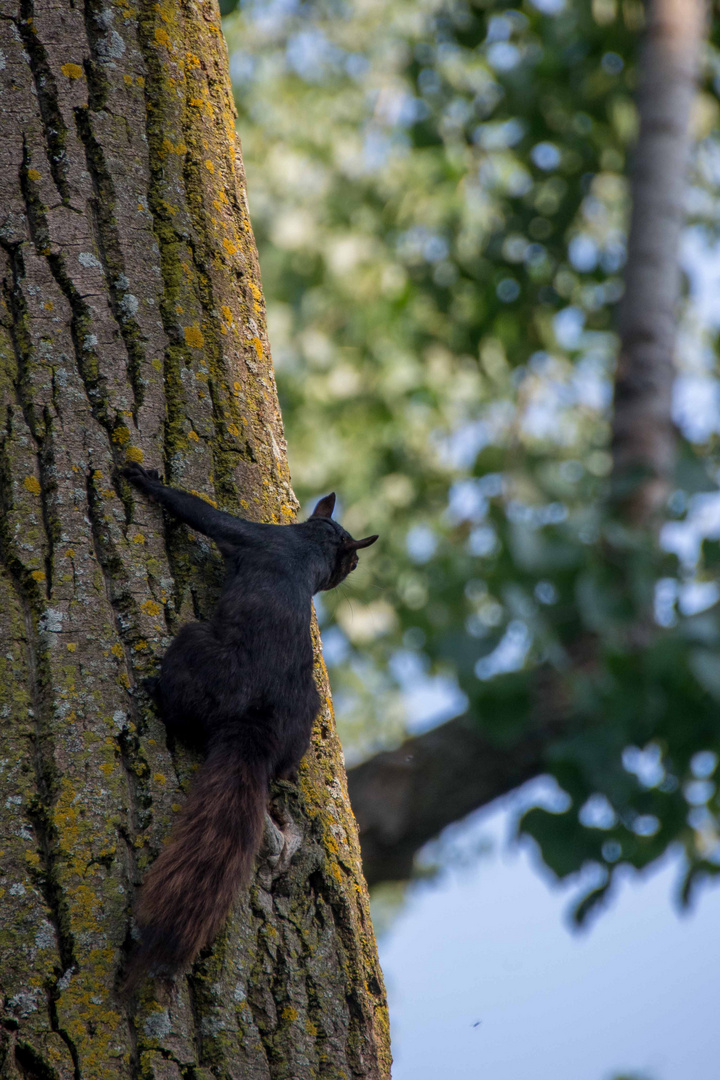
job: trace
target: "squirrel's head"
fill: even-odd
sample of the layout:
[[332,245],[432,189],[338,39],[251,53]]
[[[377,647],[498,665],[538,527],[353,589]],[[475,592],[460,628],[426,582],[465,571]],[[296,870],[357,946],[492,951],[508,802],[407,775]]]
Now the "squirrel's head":
[[344,580],[358,565],[358,551],[373,544],[378,538],[378,534],[356,540],[331,517],[335,504],[335,493],[331,493],[320,500],[306,524],[311,525],[314,539],[321,545],[327,566],[327,575],[318,587],[319,591],[325,591],[334,588]]

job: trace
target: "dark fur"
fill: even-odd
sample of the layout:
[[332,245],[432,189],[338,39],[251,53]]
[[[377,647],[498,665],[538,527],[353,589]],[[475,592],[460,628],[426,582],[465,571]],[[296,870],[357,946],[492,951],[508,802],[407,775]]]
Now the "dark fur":
[[309,744],[311,728],[320,703],[313,677],[313,656],[310,628],[312,594],[337,586],[357,565],[357,550],[376,541],[375,536],[357,542],[331,518],[335,495],[322,499],[307,522],[286,526],[255,524],[217,510],[198,497],[164,485],[156,472],[131,464],[123,474],[145,494],[183,522],[215,540],[226,562],[227,578],[216,609],[208,621],[185,624],[164,656],[159,677],[148,681],[168,730],[183,740],[206,747],[207,756],[168,843],[146,875],[136,912],[142,938],[126,977],[125,988],[132,991],[146,974],[171,975],[191,962],[201,948],[210,943],[225,920],[239,886],[248,881],[261,838],[269,780],[292,778]]

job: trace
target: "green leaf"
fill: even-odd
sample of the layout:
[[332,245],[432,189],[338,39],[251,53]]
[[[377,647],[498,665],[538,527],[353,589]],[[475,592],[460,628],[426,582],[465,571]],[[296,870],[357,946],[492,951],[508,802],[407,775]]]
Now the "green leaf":
[[688,656],[689,666],[704,689],[720,702],[720,657],[713,651],[702,649],[692,649]]
[[709,463],[698,455],[687,443],[683,440],[675,472],[675,486],[689,494],[714,491],[718,491],[718,485],[716,480],[709,469]]
[[584,925],[589,915],[607,900],[612,882],[612,874],[608,872],[606,880],[603,883],[586,894],[577,904],[573,910],[572,915],[573,920],[576,925],[580,926]]
[[587,860],[597,855],[597,844],[590,841],[589,831],[582,828],[571,811],[557,814],[537,807],[525,812],[519,824],[519,833],[532,837],[537,843],[543,860],[550,870],[561,880],[578,871]]

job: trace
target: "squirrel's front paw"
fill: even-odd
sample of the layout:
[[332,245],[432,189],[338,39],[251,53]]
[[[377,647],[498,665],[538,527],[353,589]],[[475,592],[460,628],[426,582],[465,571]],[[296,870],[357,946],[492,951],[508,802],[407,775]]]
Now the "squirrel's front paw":
[[123,476],[132,483],[138,487],[145,488],[149,485],[155,485],[162,482],[158,470],[154,469],[147,469],[135,462],[131,462],[121,470]]

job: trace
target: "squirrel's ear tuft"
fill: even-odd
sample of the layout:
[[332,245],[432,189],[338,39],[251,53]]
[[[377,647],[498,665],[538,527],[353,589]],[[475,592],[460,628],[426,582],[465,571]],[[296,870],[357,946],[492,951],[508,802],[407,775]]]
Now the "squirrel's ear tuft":
[[379,537],[377,534],[358,540],[351,539],[346,542],[346,548],[356,550],[368,547],[375,543]]
[[335,493],[333,492],[321,499],[317,504],[311,516],[312,517],[320,517],[331,518],[336,499]]

